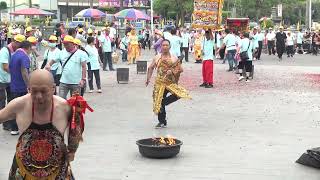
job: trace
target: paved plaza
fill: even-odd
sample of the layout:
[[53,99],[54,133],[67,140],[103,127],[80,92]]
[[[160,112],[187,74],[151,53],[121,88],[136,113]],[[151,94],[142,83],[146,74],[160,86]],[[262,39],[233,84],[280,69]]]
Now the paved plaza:
[[[294,162],[308,148],[320,146],[320,110],[319,106],[320,98],[320,61],[319,57],[308,55],[298,55],[292,59],[285,58],[281,63],[273,56],[264,55],[261,61],[255,61],[255,77],[250,83],[238,82],[238,76],[233,73],[226,72],[227,64],[222,64],[220,60],[215,61],[215,83],[213,89],[200,88],[201,80],[201,65],[191,62],[184,64],[184,72],[181,77],[181,84],[188,89],[193,97],[193,100],[181,100],[168,107],[168,128],[159,130],[153,129],[157,122],[152,110],[152,94],[153,84],[146,88],[145,84],[146,74],[136,74],[136,65],[130,65],[130,82],[126,84],[116,84],[116,72],[101,72],[103,93],[85,94],[85,97],[96,112],[86,114],[86,128],[84,134],[84,141],[81,145],[76,155],[76,159],[72,164],[73,171],[77,180],[196,180],[320,180],[319,170],[305,167]],[[146,159],[140,155],[136,143],[138,139],[160,136],[171,135],[183,141],[183,145],[180,153],[176,158],[163,160]],[[0,180],[5,180],[11,165],[17,139],[0,128]],[[142,59],[150,61],[153,52],[144,51]],[[124,63],[115,67],[127,67]]]

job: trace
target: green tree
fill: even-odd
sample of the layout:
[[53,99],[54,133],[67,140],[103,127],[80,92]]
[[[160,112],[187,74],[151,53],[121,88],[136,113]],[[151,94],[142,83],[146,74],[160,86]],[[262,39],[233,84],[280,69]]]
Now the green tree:
[[8,9],[7,8],[7,3],[5,1],[1,1],[0,4],[0,18],[1,20],[1,16],[2,10]]
[[[286,24],[293,24],[299,21],[303,22],[305,18],[306,8],[306,0],[224,0],[224,11],[232,11],[232,8],[235,8],[237,13],[236,14],[237,17],[249,17],[251,20],[256,21],[262,17],[266,16],[270,18],[272,7],[277,7],[278,4],[283,4],[283,15],[282,19],[284,20]],[[315,10],[314,16],[317,17],[318,12],[316,11],[318,8],[319,0],[313,0],[313,10]]]
[[185,17],[186,15],[191,16],[191,14],[193,11],[193,0],[155,0],[154,3],[154,11],[159,14],[163,17],[167,18],[171,18],[175,20],[176,20],[176,26],[178,26],[179,24],[180,21],[181,23],[180,25],[183,26],[185,21]]

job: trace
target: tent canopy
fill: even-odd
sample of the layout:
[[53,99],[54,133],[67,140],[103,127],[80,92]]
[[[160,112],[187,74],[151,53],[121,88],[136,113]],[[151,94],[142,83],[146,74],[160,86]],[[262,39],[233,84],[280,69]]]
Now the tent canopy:
[[14,12],[13,12],[9,14],[16,15],[28,15],[26,16],[31,15],[29,16],[34,15],[45,16],[54,15],[54,13],[46,11],[36,8],[26,8],[28,9],[24,9],[18,10]]

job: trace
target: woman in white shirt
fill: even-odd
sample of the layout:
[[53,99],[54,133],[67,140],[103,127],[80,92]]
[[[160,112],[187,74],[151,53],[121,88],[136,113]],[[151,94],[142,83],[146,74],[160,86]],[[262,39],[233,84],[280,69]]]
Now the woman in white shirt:
[[291,34],[290,30],[287,34],[287,40],[286,38],[287,42],[287,57],[293,57],[294,53],[294,43],[295,39],[293,35],[294,34]]
[[92,93],[94,89],[93,86],[93,75],[95,76],[98,93],[102,93],[101,87],[100,74],[100,70],[102,62],[101,61],[99,58],[99,54],[97,49],[95,46],[95,39],[92,37],[88,37],[87,40],[87,45],[85,48],[86,52],[87,51],[89,59],[87,65],[88,70],[88,74],[89,88],[90,88],[89,93]]
[[56,62],[51,66],[51,72],[54,78],[54,79],[56,86],[59,86],[60,82],[61,75],[62,71],[62,66],[60,62],[61,58],[61,51],[58,47],[57,49],[57,43],[58,39],[56,36],[52,35],[49,38],[48,43],[48,47],[49,47],[44,53],[44,64],[45,66],[48,62],[52,61]]
[[[253,55],[254,43],[253,41],[249,39],[249,33],[244,33],[243,36],[244,37],[240,40],[238,52],[240,54],[240,58],[242,53],[247,53],[247,59],[245,59],[239,58],[242,60],[240,60],[238,68],[243,70],[242,71],[240,78],[239,76],[239,81],[246,80],[246,82],[249,82],[249,77],[247,76],[247,72],[252,72],[253,64],[252,65]],[[250,74],[251,76],[251,73]]]

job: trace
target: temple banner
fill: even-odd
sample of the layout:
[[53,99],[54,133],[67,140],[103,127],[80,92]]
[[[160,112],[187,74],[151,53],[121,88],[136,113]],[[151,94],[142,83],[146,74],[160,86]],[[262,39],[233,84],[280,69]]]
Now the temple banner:
[[194,28],[213,29],[219,28],[221,24],[222,11],[223,5],[223,1],[225,0],[194,0],[194,9],[192,17],[193,21],[192,26]]

